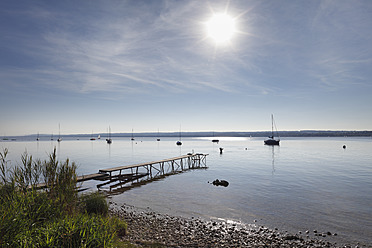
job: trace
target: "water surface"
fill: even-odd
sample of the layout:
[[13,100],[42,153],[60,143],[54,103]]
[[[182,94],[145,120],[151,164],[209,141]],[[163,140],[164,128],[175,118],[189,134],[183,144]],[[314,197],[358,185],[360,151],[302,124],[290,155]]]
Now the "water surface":
[[[46,140],[36,141],[21,140],[0,142],[0,148],[9,148],[9,158],[13,164],[19,163],[21,154],[26,150],[35,157],[45,159],[55,146],[60,161],[68,158],[78,164],[78,174],[96,173],[100,169],[163,159],[185,154],[189,152],[208,153],[207,162],[208,170],[195,170],[171,176],[128,190],[123,193],[112,196],[113,201],[151,209],[159,212],[190,217],[217,218],[230,219],[247,223],[255,223],[293,232],[312,230],[339,234],[332,241],[351,243],[360,242],[366,246],[372,243],[372,138],[282,138],[280,146],[263,146],[263,138],[220,138],[219,144],[212,143],[210,138],[185,138],[181,147],[175,146],[176,138],[162,138],[160,142],[153,138],[137,138],[134,142],[127,138],[113,138],[113,142],[110,146],[103,140],[92,141],[71,139],[60,142]],[[207,183],[219,178],[229,181],[229,187],[217,187]],[[95,182],[88,182],[84,186],[94,187]],[[223,154],[218,153],[220,146],[224,148]],[[345,143],[346,149],[341,148]]]

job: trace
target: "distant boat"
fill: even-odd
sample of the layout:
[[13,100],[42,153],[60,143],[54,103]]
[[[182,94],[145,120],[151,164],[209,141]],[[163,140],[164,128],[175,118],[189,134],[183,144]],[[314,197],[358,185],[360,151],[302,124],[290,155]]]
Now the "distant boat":
[[279,145],[280,139],[278,133],[277,129],[276,131],[277,135],[278,138],[275,138],[274,133],[274,125],[276,130],[275,120],[274,122],[273,114],[272,116],[271,114],[272,124],[272,130],[271,135],[268,139],[264,140],[264,144],[267,145]]
[[96,140],[93,136],[93,130],[92,133],[90,140],[92,141]]
[[108,134],[108,138],[106,140],[107,143],[110,144],[112,143],[111,134],[111,129],[109,125]]
[[133,133],[133,129],[132,128],[132,133],[131,140],[134,141],[135,140],[134,137]]
[[158,136],[157,141],[160,141],[159,134],[159,128],[158,130]]
[[40,140],[39,135],[39,134],[38,132],[36,140],[39,141]]
[[59,126],[59,138],[56,140],[59,142],[63,141],[62,140],[61,136],[60,135],[60,123]]
[[98,135],[98,139],[101,139],[101,137],[102,136]]
[[180,126],[179,137],[179,141],[176,142],[176,145],[181,146],[182,145],[181,138],[181,128]]
[[[215,143],[219,143],[219,139],[212,139],[212,142]],[[214,131],[213,133],[213,138],[214,136]]]

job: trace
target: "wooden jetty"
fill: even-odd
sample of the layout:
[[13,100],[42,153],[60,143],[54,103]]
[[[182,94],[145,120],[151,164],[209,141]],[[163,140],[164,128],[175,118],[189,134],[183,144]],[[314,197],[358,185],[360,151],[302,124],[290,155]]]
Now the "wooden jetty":
[[[128,165],[105,169],[102,169],[97,173],[90,174],[77,177],[77,182],[81,182],[89,180],[96,180],[107,181],[107,182],[97,185],[98,188],[116,181],[120,182],[113,185],[109,188],[117,187],[132,181],[137,180],[146,176],[150,179],[152,179],[159,176],[163,176],[169,174],[176,173],[191,169],[207,168],[206,163],[206,157],[210,154],[193,153],[189,153],[189,154],[162,160],[142,163],[132,165]],[[47,187],[45,183],[44,183],[38,185],[35,187],[39,189]]]
[[186,170],[194,169],[207,168],[206,163],[206,158],[208,154],[204,154],[198,153],[194,154],[190,153],[186,155],[161,160],[131,165],[122,166],[106,169],[99,170],[99,172],[106,176],[107,182],[97,185],[98,188],[115,182],[117,183],[110,185],[110,191],[114,188],[122,186],[130,182],[136,181],[138,183],[140,179],[144,178],[144,180],[151,180],[163,176],[179,173]]

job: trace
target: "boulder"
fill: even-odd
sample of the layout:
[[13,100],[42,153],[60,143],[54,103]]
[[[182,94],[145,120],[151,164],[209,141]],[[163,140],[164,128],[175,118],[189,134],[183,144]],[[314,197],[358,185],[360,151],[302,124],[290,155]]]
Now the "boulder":
[[222,186],[227,187],[229,184],[230,183],[225,180],[221,180],[217,179],[213,181],[212,184],[216,186]]

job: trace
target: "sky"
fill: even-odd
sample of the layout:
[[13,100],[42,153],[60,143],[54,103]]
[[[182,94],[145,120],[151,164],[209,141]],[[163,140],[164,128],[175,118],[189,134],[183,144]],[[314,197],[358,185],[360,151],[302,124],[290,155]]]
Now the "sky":
[[[0,136],[59,133],[70,134],[106,132],[110,125],[112,132],[134,132],[223,131],[263,131],[271,129],[271,115],[273,113],[278,130],[372,130],[372,0],[297,0],[283,0],[279,1],[255,0],[206,1],[200,0],[126,0],[57,1],[1,0],[0,8]],[[224,41],[215,40],[208,28],[212,17],[223,14],[229,17],[234,26]],[[224,29],[224,24],[220,23],[216,30]]]

